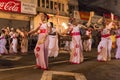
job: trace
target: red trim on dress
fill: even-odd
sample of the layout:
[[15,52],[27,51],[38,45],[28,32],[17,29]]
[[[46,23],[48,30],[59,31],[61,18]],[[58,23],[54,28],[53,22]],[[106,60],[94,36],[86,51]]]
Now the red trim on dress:
[[36,66],[38,69],[42,69],[40,68],[42,67],[36,64]]
[[80,35],[80,32],[74,32],[70,34],[72,35],[70,36],[75,36]]
[[36,47],[36,51],[40,51],[40,47]]
[[81,45],[76,44],[75,48],[79,48],[80,46]]
[[0,39],[5,39],[5,37],[1,37]]
[[106,35],[101,35],[101,37],[105,38],[110,36],[110,34],[104,34]]
[[39,54],[37,52],[35,56],[36,56],[37,59],[39,56]]
[[36,67],[39,69],[48,70],[48,68],[43,68],[39,65],[36,64]]
[[45,29],[40,29],[40,33],[46,33],[47,30]]
[[117,36],[116,37],[116,38],[120,38],[120,35],[119,35]]
[[76,51],[74,54],[74,57],[78,56],[77,55]]
[[79,63],[70,61],[71,64],[81,64]]
[[107,62],[104,60],[96,60],[99,62]]

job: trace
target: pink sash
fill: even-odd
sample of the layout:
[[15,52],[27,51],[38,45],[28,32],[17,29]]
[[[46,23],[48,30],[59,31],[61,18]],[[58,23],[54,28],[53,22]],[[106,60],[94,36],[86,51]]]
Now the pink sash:
[[75,36],[80,35],[80,32],[74,32],[70,34],[72,35],[70,36]]

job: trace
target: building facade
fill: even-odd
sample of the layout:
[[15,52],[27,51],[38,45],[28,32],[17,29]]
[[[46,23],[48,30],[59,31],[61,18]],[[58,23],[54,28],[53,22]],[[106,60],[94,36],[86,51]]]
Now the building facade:
[[68,23],[69,21],[68,3],[68,0],[3,0],[1,1],[0,2],[0,28],[4,27],[17,28],[23,28],[23,27],[29,30],[30,29],[32,29],[38,26],[39,26],[40,20],[40,16],[39,14],[44,12],[48,14],[50,17],[49,22],[53,22],[56,27],[62,28],[62,23]]
[[50,17],[49,22],[53,22],[56,27],[58,28],[62,28],[62,23],[68,23],[69,22],[68,7],[68,0],[38,0],[37,5],[38,5],[37,10],[38,15],[34,18],[34,27],[35,27],[39,26],[40,16],[39,14],[44,12],[48,14]]
[[37,0],[1,0],[0,3],[0,28],[6,27],[15,28],[24,28],[29,29],[31,24],[33,24],[33,19],[36,14],[36,8]]

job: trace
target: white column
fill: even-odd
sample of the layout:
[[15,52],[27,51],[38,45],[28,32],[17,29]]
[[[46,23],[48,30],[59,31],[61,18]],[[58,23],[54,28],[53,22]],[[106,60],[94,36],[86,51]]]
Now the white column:
[[44,0],[45,2],[45,9],[46,7],[46,0]]
[[42,0],[40,0],[40,7],[42,7]]

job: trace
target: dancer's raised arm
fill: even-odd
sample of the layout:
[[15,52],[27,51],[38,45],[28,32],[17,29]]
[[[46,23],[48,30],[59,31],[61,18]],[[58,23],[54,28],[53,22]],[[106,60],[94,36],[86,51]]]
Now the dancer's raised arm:
[[34,33],[38,31],[41,25],[41,23],[39,26],[28,32],[28,34],[30,34]]

